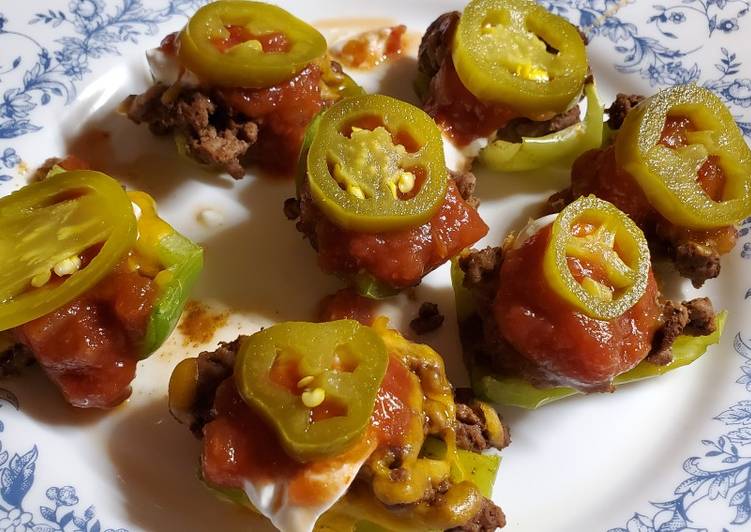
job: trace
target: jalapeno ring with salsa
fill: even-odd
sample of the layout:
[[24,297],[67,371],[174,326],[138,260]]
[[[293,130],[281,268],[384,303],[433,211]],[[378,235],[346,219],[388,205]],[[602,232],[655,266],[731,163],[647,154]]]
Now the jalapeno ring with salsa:
[[0,301],[0,329],[9,331],[18,343],[31,353],[73,406],[109,408],[128,398],[137,361],[158,349],[174,328],[202,266],[202,249],[177,232],[156,214],[154,199],[142,192],[127,192],[112,178],[99,172],[54,166],[48,178],[0,199],[0,221],[7,230],[0,238],[1,259],[13,259],[3,269],[1,284],[5,290]]

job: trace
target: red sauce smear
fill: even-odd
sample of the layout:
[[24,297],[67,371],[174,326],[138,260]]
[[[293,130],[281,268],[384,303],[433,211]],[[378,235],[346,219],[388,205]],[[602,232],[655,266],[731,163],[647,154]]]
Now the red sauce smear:
[[239,88],[219,89],[234,109],[255,121],[259,125],[258,139],[251,149],[251,158],[259,164],[263,169],[275,174],[289,175],[295,170],[306,127],[312,119],[325,105],[321,95],[320,86],[322,73],[318,66],[310,65],[293,78],[276,86],[262,89]]
[[174,32],[165,36],[162,40],[159,47],[160,50],[167,55],[172,56],[176,56],[178,52],[179,46],[179,32]]
[[74,406],[93,408],[111,408],[128,398],[131,392],[130,386],[139,359],[137,350],[146,330],[156,293],[152,280],[134,272],[129,272],[122,263],[95,287],[57,310],[15,329],[16,337],[31,350],[39,364],[51,379],[58,385],[67,401]]
[[285,53],[290,50],[291,44],[283,32],[273,32],[262,34],[255,34],[244,26],[240,25],[229,25],[225,27],[229,34],[226,38],[216,38],[212,40],[212,44],[221,52],[224,53],[236,46],[245,42],[252,41],[256,41],[260,43],[264,53]]
[[[357,68],[372,68],[401,55],[404,47],[404,38],[407,28],[404,24],[396,26],[365,32],[349,40],[342,46],[341,51],[335,53],[336,59],[348,67]],[[386,33],[385,39],[373,46],[372,41],[381,41],[381,33]]]
[[506,125],[510,120],[519,116],[514,111],[500,105],[483,103],[464,86],[455,70],[452,59],[449,55],[443,62],[437,74],[431,79],[426,100],[423,107],[425,111],[441,124],[443,128],[456,144],[463,146],[470,144],[474,139],[487,137]]
[[297,462],[285,453],[274,430],[258,413],[245,403],[237,391],[232,378],[227,379],[217,390],[214,405],[217,416],[204,427],[202,458],[202,476],[210,485],[220,488],[244,488],[244,483],[248,478],[258,482],[287,481],[291,502],[303,505],[318,505],[329,499],[338,486],[315,477],[316,472],[333,470],[339,464],[354,460],[365,450],[375,448],[373,439],[382,444],[397,441],[399,435],[405,433],[411,414],[410,410],[400,407],[407,404],[407,397],[410,391],[408,370],[397,358],[391,357],[387,372],[377,398],[372,420],[372,427],[360,441],[339,456],[307,463]]
[[[302,219],[313,219],[312,227],[306,228],[306,234],[313,234],[319,255],[319,265],[325,272],[341,274],[353,274],[364,271],[383,283],[395,288],[404,288],[418,284],[423,276],[487,234],[488,228],[474,209],[467,205],[461,197],[453,181],[449,180],[445,202],[428,222],[417,227],[390,232],[366,233],[343,230],[319,213],[303,215]],[[316,209],[309,198],[301,203],[303,209]]]
[[[549,227],[540,231],[519,248],[508,252],[501,267],[500,286],[493,308],[494,316],[504,338],[521,354],[546,372],[553,383],[572,386],[586,390],[607,389],[613,377],[634,367],[649,353],[654,334],[660,323],[661,307],[658,301],[658,290],[651,271],[645,294],[635,305],[621,316],[609,321],[601,321],[590,318],[575,310],[549,287],[542,268],[544,253],[551,234]],[[579,280],[586,274],[601,282],[604,278],[596,266],[571,260],[568,265]]]
[[375,317],[375,311],[377,304],[374,300],[364,297],[359,294],[352,288],[345,288],[323,298],[319,305],[318,318],[320,322],[334,321],[342,319],[350,319],[355,320],[365,325],[372,325]]

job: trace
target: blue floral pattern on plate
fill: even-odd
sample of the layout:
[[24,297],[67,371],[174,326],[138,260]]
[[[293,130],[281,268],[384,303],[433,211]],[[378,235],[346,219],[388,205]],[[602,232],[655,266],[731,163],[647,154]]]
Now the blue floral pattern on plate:
[[[137,42],[140,36],[156,34],[161,24],[190,12],[204,0],[170,0],[160,9],[148,9],[138,0],[122,0],[106,3],[101,0],[72,0],[65,9],[54,9],[38,12],[29,21],[11,21],[0,13],[0,37],[16,40],[15,48],[35,49],[34,64],[28,65],[20,55],[0,65],[0,140],[17,138],[41,130],[39,110],[57,99],[70,104],[97,59],[121,53],[119,45]],[[736,51],[721,47],[706,51],[710,38],[737,32],[748,22],[750,0],[684,0],[655,4],[641,27],[620,17],[620,11],[630,3],[622,0],[540,0],[543,5],[580,26],[591,39],[608,39],[618,60],[613,66],[620,73],[637,75],[655,87],[696,81],[719,94],[735,113],[742,131],[751,137],[751,123],[742,114],[751,107],[751,79],[738,77],[742,64]],[[728,526],[751,522],[751,455],[743,451],[751,442],[751,400],[740,400],[713,418],[725,428],[718,438],[703,440],[704,454],[686,459],[682,467],[688,475],[674,490],[672,499],[651,503],[656,510],[650,515],[635,512],[623,527],[613,528],[608,532],[670,532],[707,530],[692,520],[692,509],[698,501],[710,501],[734,509],[735,516]],[[76,489],[68,485],[48,487],[43,493],[48,502],[33,509],[23,503],[34,488],[35,474],[40,445],[33,445],[22,453],[5,450],[0,440],[0,532],[100,532],[104,529],[91,505],[81,511]],[[751,393],[751,340],[738,333],[733,346],[742,359],[741,374],[736,382]],[[706,38],[694,49],[685,49],[678,45],[677,29],[692,22],[702,26]],[[11,145],[0,147],[0,183],[13,179],[8,172],[21,165],[21,157]],[[61,35],[51,46],[41,44],[23,24],[52,26]],[[694,60],[699,51],[718,54],[711,72]],[[1,408],[19,407],[14,395],[0,388]],[[739,238],[747,238],[751,232],[751,219],[740,225]],[[739,246],[742,258],[751,259],[751,241]],[[655,27],[660,38],[640,34],[640,28]],[[5,79],[21,72],[18,83],[8,83]],[[103,532],[128,532],[109,528]],[[751,288],[743,296],[751,299]],[[0,434],[6,428],[0,420]]]

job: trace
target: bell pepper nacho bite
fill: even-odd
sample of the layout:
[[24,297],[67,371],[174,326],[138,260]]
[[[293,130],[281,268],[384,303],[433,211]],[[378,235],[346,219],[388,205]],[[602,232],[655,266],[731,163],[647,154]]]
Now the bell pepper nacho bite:
[[484,236],[488,229],[475,210],[477,202],[472,196],[474,177],[470,174],[451,174],[446,167],[440,131],[427,114],[409,104],[381,94],[349,98],[335,105],[320,116],[309,128],[303,148],[297,182],[297,199],[289,200],[285,207],[288,217],[298,219],[297,227],[309,240],[318,253],[319,265],[324,271],[338,275],[352,282],[363,295],[382,297],[419,283],[423,276]]
[[[442,15],[427,28],[419,49],[417,91],[423,102],[423,108],[439,123],[458,146],[487,146],[480,153],[480,160],[489,167],[501,171],[531,170],[555,163],[566,163],[582,152],[600,145],[602,132],[602,110],[589,72],[583,35],[566,20],[549,12],[532,0],[472,0],[461,13],[452,12]],[[582,123],[578,103],[584,92],[587,99],[587,113]]]
[[170,410],[202,440],[201,479],[215,494],[258,512],[283,532],[382,530],[416,531],[433,530],[462,530],[491,531],[506,524],[503,512],[489,499],[499,462],[498,455],[481,452],[509,444],[508,432],[493,409],[478,400],[456,400],[439,355],[425,345],[411,343],[387,326],[387,320],[379,317],[371,328],[349,319],[324,323],[284,322],[181,362],[173,372],[169,390]]
[[652,272],[646,239],[633,221],[611,204],[593,196],[579,198],[560,212],[530,223],[517,237],[510,236],[502,247],[469,252],[455,263],[453,273],[462,342],[476,394],[494,403],[531,408],[577,393],[613,391],[618,385],[655,376],[687,364],[701,356],[709,345],[719,341],[725,314],[717,315],[706,297],[680,303],[663,299]]
[[583,154],[572,167],[570,188],[550,199],[553,210],[583,195],[594,194],[611,202],[630,216],[644,232],[654,250],[671,258],[679,273],[690,280],[698,289],[706,280],[718,277],[720,270],[720,256],[731,251],[736,243],[736,224],[751,215],[751,152],[730,112],[718,97],[708,90],[694,85],[683,85],[666,89],[646,99],[620,95],[610,111],[610,126],[616,131],[614,144]]
[[125,191],[117,181],[102,173],[89,170],[66,170],[56,165],[45,180],[31,184],[0,199],[0,218],[3,230],[0,236],[0,257],[6,262],[0,270],[0,333],[13,340],[5,356],[32,356],[71,405],[84,408],[112,408],[128,398],[137,363],[158,349],[175,327],[191,288],[202,268],[202,249],[176,231],[158,216],[154,199],[141,191]]
[[202,163],[216,167],[239,179],[245,174],[244,166],[252,162],[273,173],[286,175],[293,172],[306,126],[318,112],[345,96],[361,93],[361,89],[328,57],[326,40],[315,28],[275,5],[245,0],[219,0],[199,9],[180,32],[168,35],[160,47],[147,53],[155,83],[145,94],[129,96],[120,108],[134,123],[147,123],[154,134],[174,136],[179,151]]

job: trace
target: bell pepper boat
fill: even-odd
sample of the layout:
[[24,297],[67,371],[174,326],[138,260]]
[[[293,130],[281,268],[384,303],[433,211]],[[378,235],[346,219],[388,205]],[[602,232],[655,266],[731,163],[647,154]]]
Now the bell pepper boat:
[[427,114],[410,104],[383,95],[367,95],[347,99],[333,106],[312,123],[307,132],[298,169],[297,198],[286,201],[285,211],[290,219],[298,219],[297,227],[317,250],[320,269],[347,279],[364,295],[377,298],[392,295],[402,289],[419,284],[422,277],[483,237],[489,230],[476,211],[477,200],[473,197],[474,176],[469,173],[450,173],[446,167],[440,131]]
[[347,95],[360,94],[361,90],[327,54],[327,42],[316,29],[277,6],[245,0],[219,0],[199,9],[180,32],[167,35],[159,48],[149,51],[147,55],[155,84],[143,94],[129,96],[120,108],[135,123],[146,123],[155,135],[173,134],[179,151],[202,163],[216,167],[239,179],[245,174],[244,166],[252,161],[271,173],[287,175],[293,173],[306,126],[318,112]]
[[398,332],[388,329],[386,318],[377,318],[371,327],[350,319],[322,323],[284,322],[181,362],[172,373],[169,390],[170,410],[202,440],[200,478],[216,495],[256,511],[284,532],[424,531],[443,530],[491,531],[506,524],[503,512],[489,499],[499,462],[499,455],[481,452],[509,444],[508,432],[493,409],[475,399],[455,399],[440,356],[427,346],[406,341]]
[[126,192],[118,182],[103,173],[87,170],[66,171],[62,166],[54,166],[46,179],[29,185],[0,199],[0,262],[0,335],[5,337],[4,368],[13,365],[12,357],[33,357],[71,405],[84,408],[112,408],[129,397],[138,361],[147,357],[160,347],[173,330],[203,263],[202,249],[177,232],[157,215],[155,202],[148,194],[136,191]]
[[609,125],[615,136],[614,143],[585,153],[571,167],[571,187],[548,200],[553,211],[581,196],[594,194],[611,202],[630,216],[644,232],[656,256],[664,255],[672,260],[681,276],[689,278],[697,289],[707,280],[717,277],[720,271],[720,256],[733,250],[736,240],[736,225],[751,214],[751,152],[730,112],[721,100],[709,90],[693,85],[683,85],[666,89],[647,99],[620,95],[610,110]]
[[695,361],[712,343],[718,343],[726,314],[715,315],[711,302],[706,297],[680,303],[663,299],[653,275],[646,238],[633,221],[611,204],[592,195],[578,199],[557,213],[528,224],[516,237],[510,235],[501,247],[469,252],[454,263],[453,276],[461,338],[474,389],[478,396],[499,404],[533,408],[573,394],[612,391],[621,384],[653,377]]
[[[481,148],[479,161],[497,171],[516,171],[540,168],[553,164],[568,165],[578,154],[600,145],[603,126],[603,114],[588,66],[584,37],[575,26],[531,0],[473,0],[460,12],[444,13],[429,26],[419,47],[416,88],[425,109],[444,129],[453,141],[472,156]],[[587,111],[583,121],[578,103],[583,94],[587,100]]]

